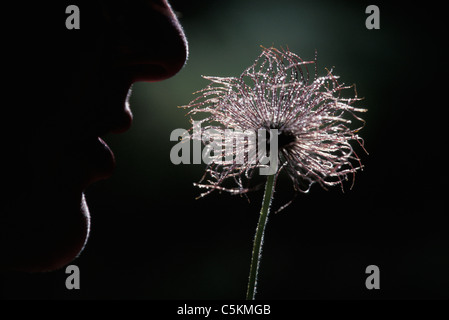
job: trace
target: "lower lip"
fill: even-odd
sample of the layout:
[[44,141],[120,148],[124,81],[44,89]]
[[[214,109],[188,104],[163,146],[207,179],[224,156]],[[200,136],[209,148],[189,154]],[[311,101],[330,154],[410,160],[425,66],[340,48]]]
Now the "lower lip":
[[85,174],[83,183],[83,187],[87,187],[88,185],[93,183],[97,181],[105,179],[111,176],[114,170],[115,166],[115,158],[113,153],[109,147],[101,138],[97,137],[97,138],[89,141],[84,145],[83,152],[85,152],[86,165],[85,170]]

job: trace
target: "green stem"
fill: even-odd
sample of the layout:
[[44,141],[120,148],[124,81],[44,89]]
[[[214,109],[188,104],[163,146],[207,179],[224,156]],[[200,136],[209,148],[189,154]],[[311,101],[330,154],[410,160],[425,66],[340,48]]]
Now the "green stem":
[[261,258],[261,250],[263,243],[264,233],[266,224],[267,224],[270,207],[273,196],[274,186],[274,181],[275,175],[269,175],[267,179],[263,201],[254,241],[252,255],[251,263],[248,286],[246,298],[248,300],[254,300],[256,291],[257,283],[258,272]]

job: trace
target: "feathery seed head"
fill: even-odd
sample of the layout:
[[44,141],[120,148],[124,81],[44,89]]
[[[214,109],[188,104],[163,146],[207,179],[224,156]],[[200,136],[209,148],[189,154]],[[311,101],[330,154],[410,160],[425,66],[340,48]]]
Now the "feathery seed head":
[[[356,134],[364,126],[364,120],[355,114],[367,110],[354,107],[353,103],[361,99],[357,97],[355,86],[346,86],[336,81],[339,77],[332,74],[332,70],[327,70],[326,75],[318,77],[316,55],[314,61],[305,61],[290,51],[264,47],[262,52],[255,62],[238,77],[226,77],[202,76],[211,82],[207,87],[197,92],[198,96],[184,108],[190,109],[188,114],[192,115],[204,113],[208,116],[202,120],[201,136],[193,135],[191,139],[199,139],[208,147],[215,146],[211,160],[201,181],[196,185],[207,190],[201,196],[208,194],[214,190],[227,191],[236,194],[243,194],[253,189],[249,183],[256,169],[267,168],[267,163],[258,158],[258,141],[262,137],[256,133],[264,128],[266,132],[267,149],[271,149],[272,133],[277,132],[277,150],[268,150],[275,153],[278,165],[273,173],[277,175],[284,171],[290,177],[295,191],[308,192],[312,184],[317,183],[323,187],[338,185],[342,186],[348,175],[354,176],[355,172],[363,167],[350,142],[355,139],[364,151],[363,140]],[[354,98],[342,98],[341,91],[353,88]],[[362,124],[357,128],[351,130],[350,126],[355,119]],[[225,187],[224,182],[230,180],[236,183],[231,187]],[[309,67],[314,67],[313,77],[309,71]],[[240,138],[241,144],[236,143]]]

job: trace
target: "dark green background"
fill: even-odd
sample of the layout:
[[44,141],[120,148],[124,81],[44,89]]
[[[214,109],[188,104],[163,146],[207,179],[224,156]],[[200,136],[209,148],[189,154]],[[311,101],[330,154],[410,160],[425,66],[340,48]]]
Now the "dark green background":
[[[309,194],[301,194],[293,204],[281,213],[271,216],[267,227],[257,299],[449,298],[448,220],[446,195],[448,175],[447,118],[447,53],[442,44],[447,34],[441,8],[425,2],[421,7],[412,2],[394,5],[377,3],[380,9],[380,30],[367,30],[365,8],[371,3],[360,1],[297,1],[277,0],[171,1],[174,10],[178,12],[189,43],[190,52],[187,64],[175,77],[160,83],[138,83],[134,85],[131,104],[135,119],[132,129],[124,134],[105,137],[118,159],[114,176],[89,188],[86,194],[92,216],[92,233],[85,251],[74,262],[81,270],[81,289],[68,291],[64,284],[67,275],[62,270],[46,274],[10,274],[1,278],[1,298],[174,299],[243,299],[245,295],[252,243],[262,196],[261,192],[250,195],[250,204],[243,198],[218,193],[201,200],[194,200],[200,191],[192,186],[202,175],[204,165],[172,165],[169,154],[174,142],[169,141],[171,130],[190,126],[185,111],[176,107],[186,104],[193,98],[192,93],[208,84],[200,75],[237,76],[259,56],[261,46],[287,47],[306,60],[312,60],[317,50],[319,74],[331,67],[346,85],[356,83],[359,96],[365,98],[357,105],[370,110],[364,117],[367,123],[362,133],[369,155],[360,154],[366,170],[357,174],[354,189],[343,193],[338,187],[326,192],[315,185]],[[367,290],[365,268],[373,263],[380,268],[380,290]],[[275,197],[275,207],[291,199],[290,183],[281,178]]]

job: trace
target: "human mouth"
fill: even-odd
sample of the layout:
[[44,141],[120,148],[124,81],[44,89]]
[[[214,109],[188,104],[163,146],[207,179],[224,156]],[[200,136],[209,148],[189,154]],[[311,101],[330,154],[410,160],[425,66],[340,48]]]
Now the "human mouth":
[[121,88],[114,93],[120,95],[110,100],[107,105],[110,106],[109,113],[101,121],[93,123],[89,132],[81,142],[80,148],[83,155],[85,172],[82,184],[83,188],[97,181],[107,179],[112,175],[116,165],[115,156],[108,144],[103,140],[106,135],[112,133],[123,133],[130,129],[132,122],[132,115],[128,101],[131,94],[131,90],[129,86],[126,91]]
[[93,138],[84,140],[78,151],[78,158],[81,158],[82,167],[82,171],[80,176],[82,189],[84,189],[89,185],[100,180],[109,178],[112,174],[116,165],[114,153],[101,137],[91,137]]

